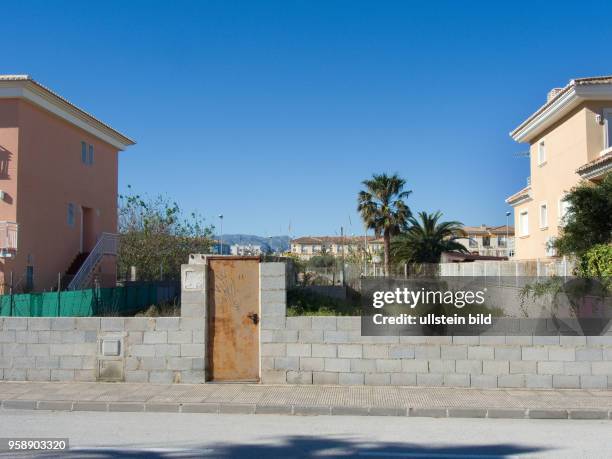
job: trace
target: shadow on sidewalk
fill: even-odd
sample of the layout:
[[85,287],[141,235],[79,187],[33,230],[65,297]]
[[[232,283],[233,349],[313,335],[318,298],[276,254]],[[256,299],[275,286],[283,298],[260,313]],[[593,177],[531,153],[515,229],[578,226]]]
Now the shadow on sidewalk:
[[339,439],[331,437],[294,436],[281,438],[274,444],[222,444],[208,445],[201,448],[193,447],[182,449],[104,449],[81,449],[59,455],[41,455],[36,457],[52,458],[61,457],[76,457],[88,459],[119,458],[123,459],[140,458],[162,459],[175,458],[301,458],[330,457],[395,458],[439,458],[443,459],[464,458],[500,458],[542,452],[545,448],[507,444],[427,446],[400,442],[375,443],[354,442],[349,439]]

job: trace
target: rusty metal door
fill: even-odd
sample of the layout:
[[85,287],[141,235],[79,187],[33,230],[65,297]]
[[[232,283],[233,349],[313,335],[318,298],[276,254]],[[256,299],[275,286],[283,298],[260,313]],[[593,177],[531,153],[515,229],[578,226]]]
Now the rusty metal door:
[[259,316],[259,257],[210,257],[208,261],[208,338],[207,342],[208,370],[207,379],[215,381],[259,381],[259,332],[258,328]]

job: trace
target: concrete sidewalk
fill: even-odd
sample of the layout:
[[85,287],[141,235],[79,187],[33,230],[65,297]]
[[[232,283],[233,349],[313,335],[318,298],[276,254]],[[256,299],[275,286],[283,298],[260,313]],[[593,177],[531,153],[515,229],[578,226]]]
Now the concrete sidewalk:
[[240,384],[154,384],[73,382],[69,383],[51,382],[0,382],[0,398],[2,409],[85,411],[164,412],[312,415],[370,415],[395,416],[521,418],[536,419],[612,419],[612,391],[584,390],[468,389],[383,386],[304,386]]

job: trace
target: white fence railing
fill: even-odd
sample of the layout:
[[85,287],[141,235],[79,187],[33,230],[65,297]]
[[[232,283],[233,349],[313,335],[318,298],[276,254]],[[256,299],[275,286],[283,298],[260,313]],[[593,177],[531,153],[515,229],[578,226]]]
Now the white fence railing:
[[4,221],[0,221],[0,250],[7,251],[13,250],[17,250],[18,236],[18,224],[14,222]]
[[105,255],[116,255],[118,246],[118,235],[111,233],[102,233],[100,238],[73,278],[68,285],[68,290],[75,290],[80,288],[84,288],[85,284],[89,280],[92,273]]
[[573,261],[566,258],[561,259],[529,260],[486,261],[477,261],[466,263],[440,263],[440,275],[445,277],[454,276],[511,277],[544,277],[559,276],[564,277],[573,275],[575,264]]

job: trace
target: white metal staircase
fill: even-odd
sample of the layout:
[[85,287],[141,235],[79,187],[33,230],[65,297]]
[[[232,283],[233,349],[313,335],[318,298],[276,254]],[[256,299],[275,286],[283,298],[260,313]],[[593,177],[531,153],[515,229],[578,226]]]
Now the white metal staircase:
[[75,290],[85,288],[92,277],[93,272],[100,263],[105,255],[117,255],[118,239],[118,235],[113,233],[103,233],[96,244],[82,264],[68,285],[67,290]]

